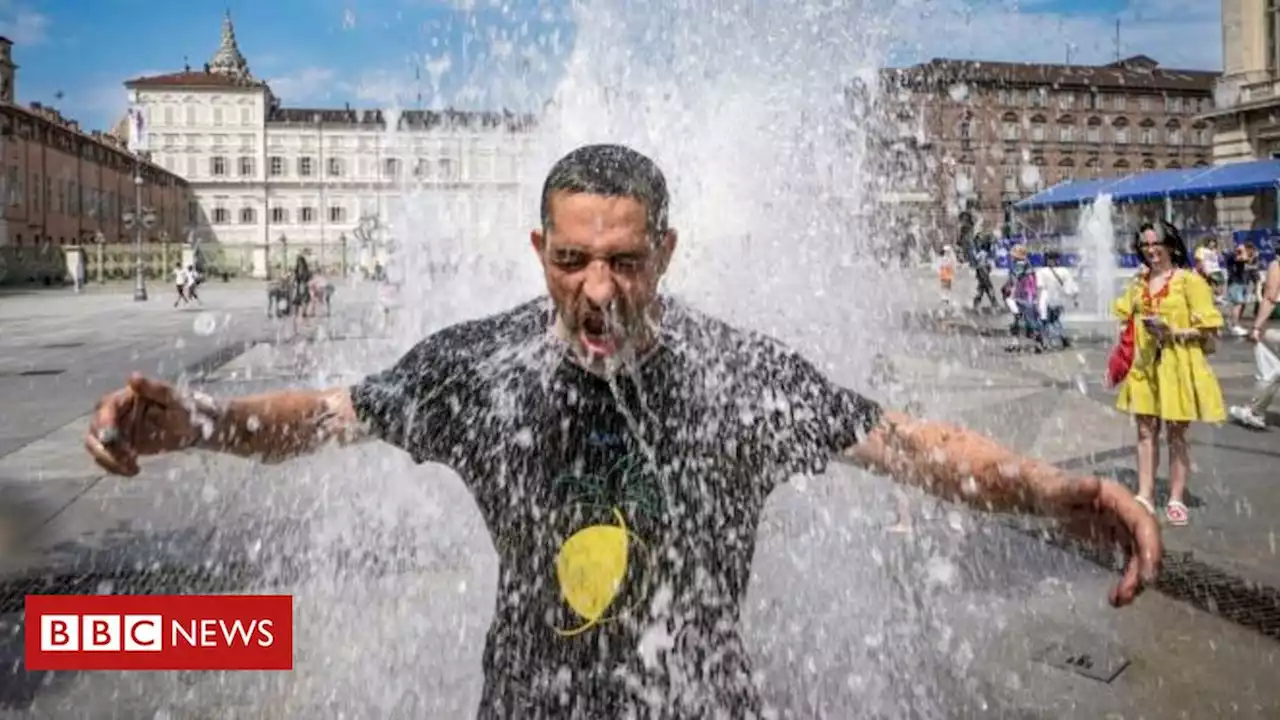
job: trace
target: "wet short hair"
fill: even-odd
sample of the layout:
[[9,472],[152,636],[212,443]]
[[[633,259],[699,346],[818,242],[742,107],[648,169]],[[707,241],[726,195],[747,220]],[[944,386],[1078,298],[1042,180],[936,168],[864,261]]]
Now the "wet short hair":
[[647,232],[656,244],[668,230],[668,214],[669,198],[665,177],[655,162],[646,156],[628,147],[615,144],[596,144],[579,147],[558,160],[546,176],[541,195],[541,221],[544,232],[552,229],[551,199],[554,194],[561,192],[573,194],[583,193],[611,197],[629,197],[641,203],[646,208]]

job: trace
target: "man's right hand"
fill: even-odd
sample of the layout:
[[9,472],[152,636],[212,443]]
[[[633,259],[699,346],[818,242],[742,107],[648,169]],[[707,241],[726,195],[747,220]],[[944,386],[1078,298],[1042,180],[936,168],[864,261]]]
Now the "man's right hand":
[[183,391],[167,383],[134,374],[129,379],[125,388],[104,395],[98,402],[85,439],[85,447],[100,467],[114,474],[132,477],[139,472],[138,457],[146,455],[156,455],[192,447],[206,434],[211,432],[216,410],[211,399]]

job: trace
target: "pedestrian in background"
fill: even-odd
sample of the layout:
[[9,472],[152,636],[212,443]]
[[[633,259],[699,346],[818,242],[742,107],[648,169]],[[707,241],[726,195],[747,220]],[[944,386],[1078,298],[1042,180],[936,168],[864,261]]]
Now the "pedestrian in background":
[[[1258,311],[1248,335],[1248,339],[1255,344],[1265,342],[1268,349],[1275,352],[1280,345],[1280,333],[1265,331],[1265,324],[1274,311],[1280,296],[1280,259],[1272,259],[1268,264],[1263,277],[1261,298]],[[1253,398],[1247,406],[1231,406],[1229,413],[1232,420],[1242,425],[1259,430],[1265,430],[1267,411],[1280,389],[1280,373],[1269,378],[1264,378],[1265,383],[1257,396]]]
[[1214,302],[1212,289],[1200,274],[1193,271],[1179,233],[1171,223],[1144,223],[1135,236],[1135,249],[1148,272],[1139,274],[1115,303],[1113,312],[1123,322],[1132,323],[1134,353],[1131,367],[1120,384],[1116,407],[1135,416],[1137,429],[1138,501],[1155,515],[1155,475],[1159,462],[1159,437],[1164,430],[1169,453],[1170,492],[1164,515],[1172,526],[1185,526],[1190,520],[1185,498],[1191,464],[1187,434],[1190,422],[1220,423],[1226,419],[1222,391],[1206,356],[1216,348],[1216,336],[1224,321]]

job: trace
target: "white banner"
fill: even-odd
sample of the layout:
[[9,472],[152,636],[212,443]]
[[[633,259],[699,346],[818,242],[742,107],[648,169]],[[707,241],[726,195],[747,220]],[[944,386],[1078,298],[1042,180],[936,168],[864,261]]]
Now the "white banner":
[[136,153],[146,151],[148,147],[148,129],[143,108],[135,106],[129,109],[129,133],[128,144],[130,151]]

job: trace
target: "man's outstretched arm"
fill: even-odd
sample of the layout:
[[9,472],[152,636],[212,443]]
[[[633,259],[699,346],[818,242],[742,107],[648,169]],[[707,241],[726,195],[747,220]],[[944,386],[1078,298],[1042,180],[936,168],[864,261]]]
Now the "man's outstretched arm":
[[220,400],[135,374],[123,388],[102,397],[95,408],[85,440],[86,448],[100,466],[112,473],[129,476],[139,473],[138,457],[196,448],[276,462],[312,452],[329,442],[350,443],[365,438],[365,428],[358,418],[349,389],[289,390],[227,400]]
[[368,434],[357,416],[348,387],[319,390],[291,390],[233,399],[224,404],[208,436],[196,442],[197,447],[244,457],[253,457],[267,463],[278,462],[314,452],[329,443],[350,444],[366,438]]
[[913,485],[946,500],[962,502],[985,511],[1028,514],[1059,519],[1070,534],[1095,544],[1121,547],[1130,555],[1124,578],[1111,594],[1113,604],[1128,604],[1158,573],[1162,552],[1159,529],[1153,517],[1138,504],[1127,489],[1115,482],[1088,476],[1073,477],[1046,462],[1024,457],[977,433],[950,424],[913,418],[900,413],[886,412],[865,440],[843,452],[845,459],[909,485]]
[[873,471],[888,475],[900,482],[915,486],[944,499],[968,504],[985,511],[1041,515],[1052,513],[1058,504],[1053,501],[1054,491],[1070,482],[1065,473],[1048,463],[1019,455],[981,434],[942,422],[919,419],[897,412],[885,411],[882,418],[863,441],[845,451],[842,458]]

